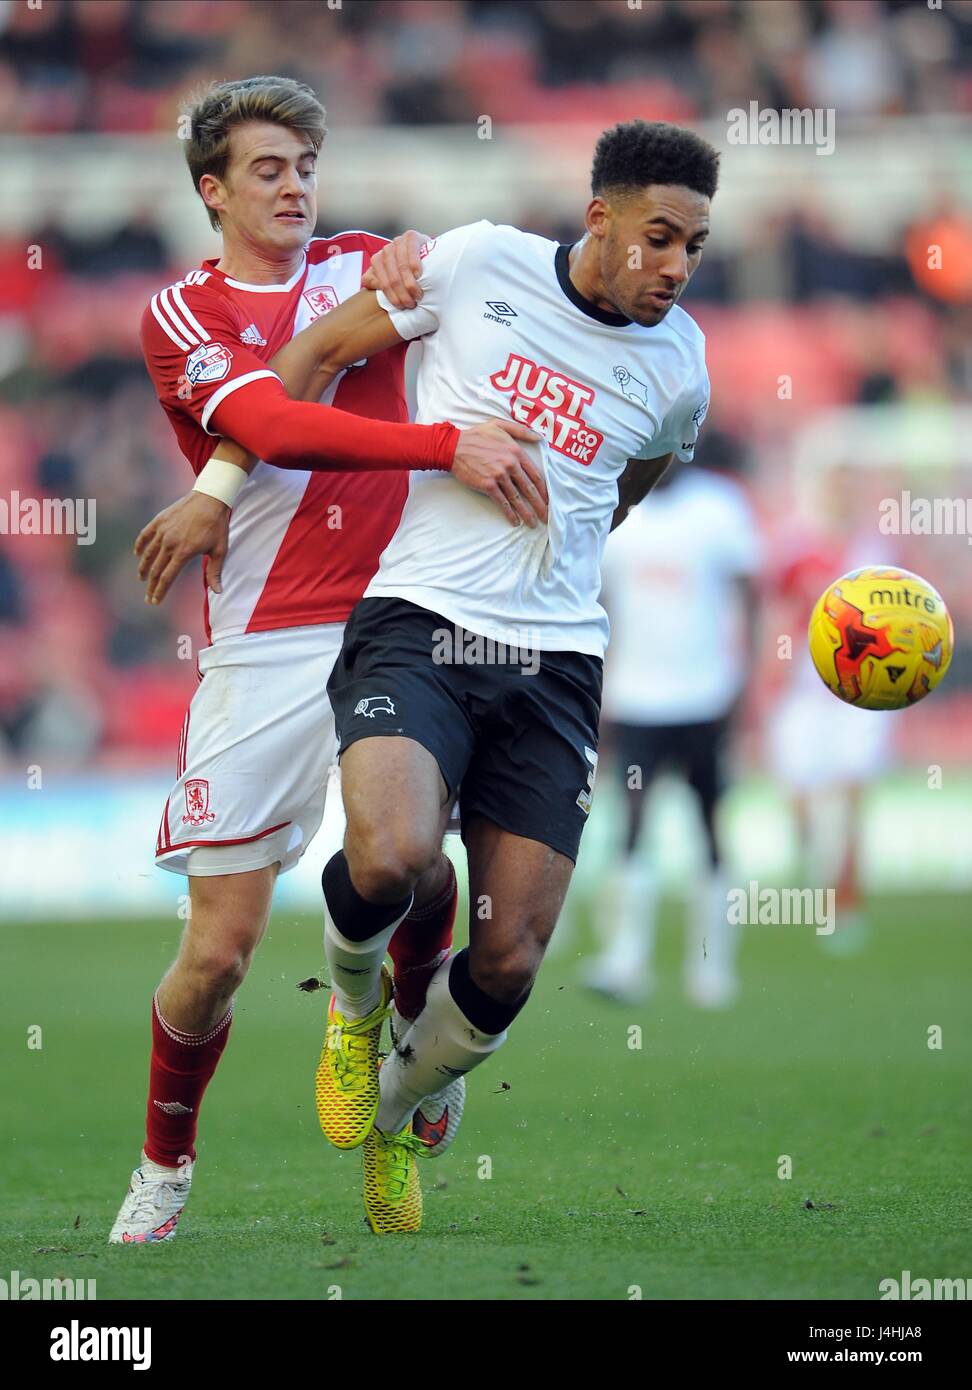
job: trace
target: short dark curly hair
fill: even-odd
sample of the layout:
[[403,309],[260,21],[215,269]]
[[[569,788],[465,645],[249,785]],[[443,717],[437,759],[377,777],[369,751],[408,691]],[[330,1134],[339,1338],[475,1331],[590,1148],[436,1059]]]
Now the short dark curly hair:
[[595,149],[591,178],[593,196],[619,196],[650,185],[678,185],[687,187],[709,198],[714,196],[718,181],[719,154],[709,143],[688,129],[670,123],[634,120],[617,125],[601,134]]

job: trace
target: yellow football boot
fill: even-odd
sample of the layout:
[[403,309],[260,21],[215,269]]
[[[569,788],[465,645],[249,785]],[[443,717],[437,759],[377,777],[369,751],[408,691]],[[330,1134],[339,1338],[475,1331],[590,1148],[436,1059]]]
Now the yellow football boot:
[[348,1020],[337,1011],[333,994],[329,1006],[327,1031],[316,1074],[315,1094],[318,1117],[323,1134],[333,1145],[343,1150],[353,1149],[363,1142],[373,1126],[379,1103],[379,1048],[382,1025],[389,1013],[392,995],[392,979],[383,965],[381,973],[381,998],[378,1005],[363,1018]]
[[417,1232],[421,1228],[423,1204],[416,1156],[427,1147],[413,1132],[410,1121],[399,1134],[387,1134],[373,1126],[364,1143],[363,1150],[365,1210],[369,1225],[376,1234]]

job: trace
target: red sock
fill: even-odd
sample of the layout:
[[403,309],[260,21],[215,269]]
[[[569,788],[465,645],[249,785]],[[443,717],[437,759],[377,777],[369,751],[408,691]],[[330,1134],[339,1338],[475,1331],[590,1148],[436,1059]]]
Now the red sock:
[[153,999],[152,1048],[146,1126],[145,1154],[151,1161],[170,1167],[181,1167],[187,1158],[194,1161],[198,1114],[202,1098],[227,1041],[232,1015],[232,1008],[216,1026],[205,1034],[185,1033],[171,1027],[161,1016],[156,995]]
[[399,1013],[406,1019],[415,1019],[424,1006],[428,985],[433,975],[451,949],[457,904],[456,874],[450,860],[449,865],[449,878],[441,893],[429,903],[409,913],[397,929],[389,945],[389,952],[394,965],[395,1002]]

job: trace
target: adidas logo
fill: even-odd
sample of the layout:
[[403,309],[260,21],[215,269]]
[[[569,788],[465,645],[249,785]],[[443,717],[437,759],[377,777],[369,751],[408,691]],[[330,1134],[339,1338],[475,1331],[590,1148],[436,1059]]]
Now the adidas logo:
[[166,1102],[162,1102],[158,1100],[154,1100],[154,1105],[166,1114],[173,1115],[180,1115],[192,1113],[192,1107],[187,1107],[178,1101]]
[[260,333],[255,323],[251,323],[240,335],[240,339],[242,343],[255,346],[266,346],[267,341]]

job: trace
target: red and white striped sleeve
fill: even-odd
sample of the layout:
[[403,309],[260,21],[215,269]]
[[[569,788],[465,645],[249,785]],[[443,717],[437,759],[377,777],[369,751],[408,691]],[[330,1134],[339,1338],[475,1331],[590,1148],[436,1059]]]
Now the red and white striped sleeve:
[[200,283],[192,283],[192,276],[155,294],[144,312],[141,325],[141,349],[161,403],[188,415],[208,433],[217,434],[209,422],[218,405],[234,393],[260,380],[271,379],[282,386],[278,377],[253,351],[241,342],[236,308],[226,297]]

